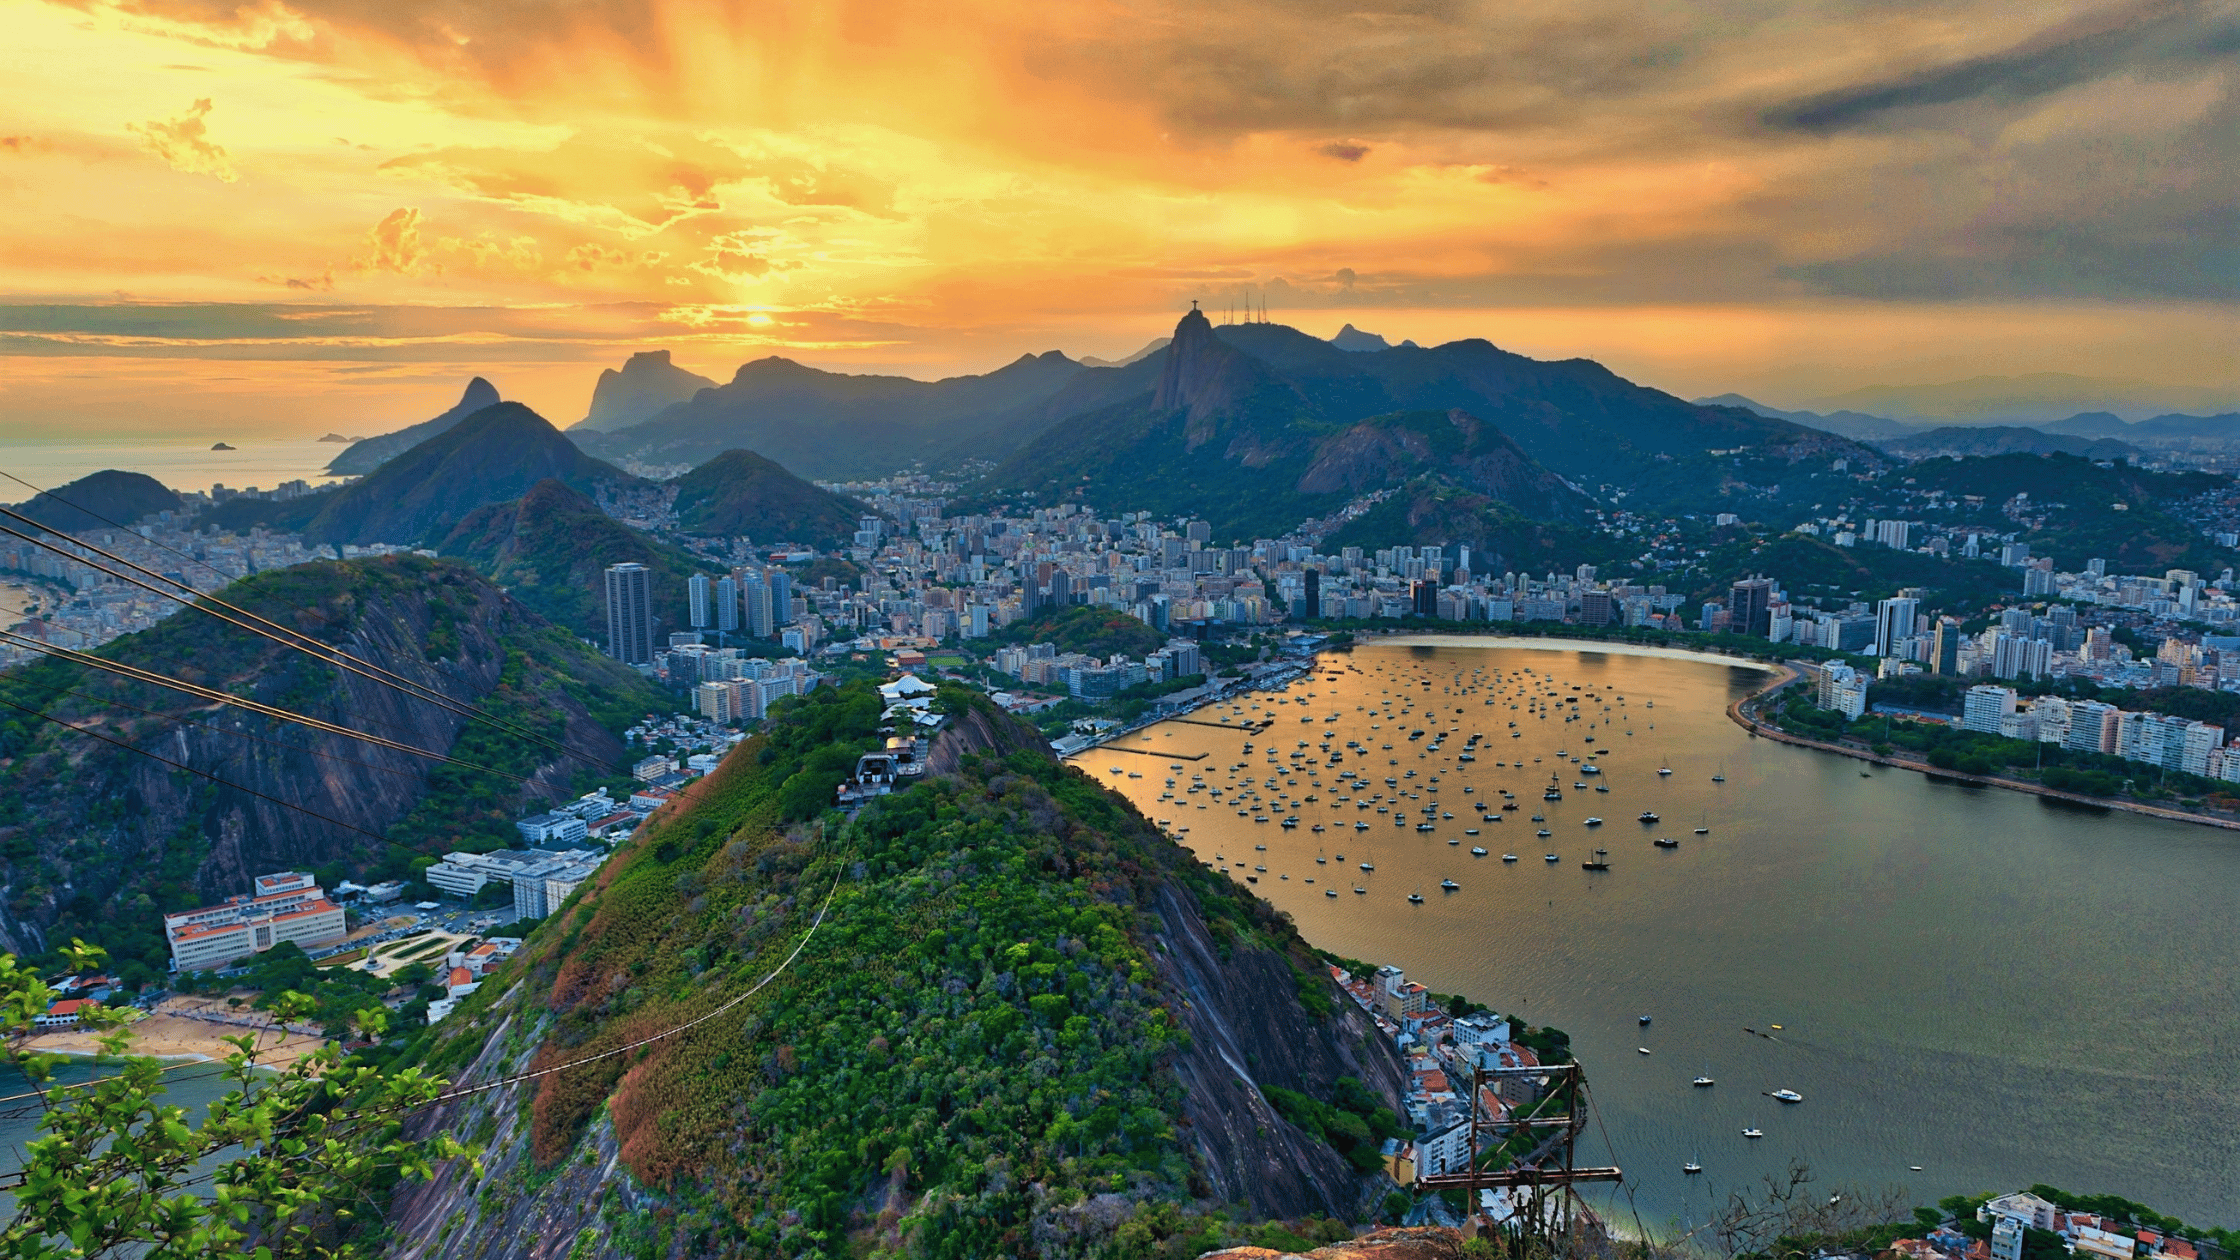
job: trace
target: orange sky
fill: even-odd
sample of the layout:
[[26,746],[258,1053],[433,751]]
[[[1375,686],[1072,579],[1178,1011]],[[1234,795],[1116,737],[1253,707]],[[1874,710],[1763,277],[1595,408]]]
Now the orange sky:
[[596,369],[650,345],[715,378],[761,354],[924,376],[987,369],[1031,350],[1119,356],[1164,331],[1192,297],[1216,311],[1245,299],[1322,336],[1346,322],[1425,342],[1475,334],[1536,356],[1585,355],[1683,395],[1739,389],[1788,406],[1862,384],[2057,370],[2240,393],[2234,3],[1659,4],[1434,0],[1375,8],[1322,2],[786,3],[103,0],[0,0],[0,276],[1,417],[10,430],[362,432],[425,417],[478,371],[562,423],[581,418]]

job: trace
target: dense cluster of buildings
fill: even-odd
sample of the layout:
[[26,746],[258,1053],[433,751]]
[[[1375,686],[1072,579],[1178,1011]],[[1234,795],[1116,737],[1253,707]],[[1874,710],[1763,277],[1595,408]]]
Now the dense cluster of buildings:
[[2102,702],[2043,696],[2024,702],[2014,689],[1979,683],[1964,693],[1961,728],[2009,738],[2051,744],[2073,751],[2105,753],[2166,769],[2240,783],[2240,745],[2227,746],[2223,726],[2160,713],[2127,710]]
[[1976,1211],[1976,1224],[1991,1226],[1989,1239],[1977,1238],[1951,1224],[1941,1226],[1924,1238],[1899,1240],[1892,1248],[1905,1260],[2022,1260],[2026,1232],[2036,1230],[2056,1235],[2065,1251],[2081,1260],[2200,1260],[2200,1249],[2187,1239],[2166,1235],[2157,1230],[2125,1226],[2094,1213],[2064,1210],[2034,1193],[2020,1192],[1994,1197]]
[[426,870],[424,877],[428,884],[442,893],[471,900],[490,884],[510,885],[515,913],[521,919],[543,919],[597,871],[605,853],[587,849],[507,849],[484,853],[452,852]]
[[[1401,1185],[1411,1185],[1416,1178],[1464,1170],[1470,1158],[1472,1102],[1468,1095],[1478,1067],[1536,1069],[1540,1062],[1531,1049],[1514,1041],[1511,1021],[1488,1011],[1454,1018],[1433,1004],[1424,985],[1407,980],[1400,968],[1387,965],[1368,976],[1357,976],[1333,964],[1329,974],[1371,1018],[1382,1035],[1392,1040],[1407,1069],[1402,1107],[1413,1137],[1388,1141],[1385,1150],[1387,1172]],[[1548,1081],[1527,1071],[1499,1078],[1500,1084],[1484,1086],[1476,1102],[1479,1121],[1498,1123],[1539,1098]]]
[[1136,661],[1118,653],[1102,659],[1082,653],[1060,653],[1052,643],[1005,646],[988,658],[989,668],[1031,685],[1064,690],[1070,695],[1093,700],[1107,698],[1136,685],[1189,678],[1204,673],[1202,650],[1195,641],[1178,639]]
[[[191,514],[167,510],[130,529],[103,528],[70,535],[48,532],[42,536],[51,546],[19,539],[0,540],[0,575],[15,575],[23,586],[38,591],[40,614],[15,627],[16,632],[67,649],[90,650],[123,635],[144,630],[183,607],[182,603],[117,579],[96,566],[114,567],[87,544],[202,592],[215,592],[232,581],[257,573],[312,561],[394,553],[403,547],[305,547],[299,535],[253,529],[241,535],[215,529],[196,529]],[[17,664],[37,654],[33,649],[0,645],[0,667]]]

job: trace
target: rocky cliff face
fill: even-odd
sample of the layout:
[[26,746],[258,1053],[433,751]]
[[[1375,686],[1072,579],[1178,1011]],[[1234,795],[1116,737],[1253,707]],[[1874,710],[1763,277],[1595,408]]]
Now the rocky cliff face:
[[1391,1045],[1349,999],[1340,999],[1335,1018],[1310,1020],[1299,1006],[1291,960],[1268,948],[1234,946],[1225,960],[1195,903],[1171,886],[1157,896],[1159,967],[1169,990],[1182,998],[1183,1023],[1192,1040],[1174,1066],[1185,1087],[1185,1116],[1205,1173],[1222,1201],[1246,1203],[1260,1216],[1287,1217],[1320,1214],[1359,1220],[1366,1198],[1381,1193],[1380,1179],[1361,1177],[1334,1149],[1278,1116],[1259,1091],[1264,1084],[1327,1098],[1338,1077],[1359,1078],[1398,1112],[1402,1101],[1402,1067]]
[[[12,697],[201,774],[21,716],[0,726],[0,793],[15,803],[0,830],[8,919],[0,927],[0,947],[31,954],[72,933],[108,943],[120,962],[164,963],[156,914],[247,891],[254,874],[337,863],[361,873],[398,858],[386,845],[351,828],[382,834],[424,803],[439,773],[435,761],[273,721],[79,667],[48,664],[17,671],[9,679]],[[541,705],[548,732],[589,757],[619,761],[623,748],[570,690],[590,685],[636,701],[644,684],[557,632],[467,569],[407,556],[290,568],[228,587],[229,600],[317,637],[473,709],[505,694]],[[367,678],[325,665],[188,610],[103,650],[114,658],[440,753],[456,748],[468,719]],[[548,799],[567,789],[578,764],[525,742],[512,769],[534,782],[505,789],[511,799]]]
[[621,370],[603,369],[596,384],[588,415],[576,426],[610,432],[644,422],[671,405],[691,399],[699,390],[715,388],[716,382],[674,365],[668,349],[634,353]]
[[1530,456],[1493,425],[1459,408],[1442,412],[1399,413],[1362,422],[1323,443],[1297,486],[1301,492],[1354,494],[1406,481],[1433,472],[1450,482],[1506,504],[1528,517],[1558,521],[1577,521],[1589,504],[1588,498]]

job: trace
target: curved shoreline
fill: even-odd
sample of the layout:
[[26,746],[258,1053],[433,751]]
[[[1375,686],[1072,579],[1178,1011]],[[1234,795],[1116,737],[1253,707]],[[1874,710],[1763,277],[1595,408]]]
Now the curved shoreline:
[[1727,705],[1727,717],[1748,732],[1795,746],[1826,752],[1876,764],[1976,786],[2006,789],[2077,804],[2240,832],[2240,821],[2134,802],[2093,796],[2056,789],[2038,783],[1944,769],[1926,763],[1801,737],[1763,723],[1744,711],[1744,706],[1762,701],[1803,678],[1792,666],[1780,666],[1781,676],[1760,689]]

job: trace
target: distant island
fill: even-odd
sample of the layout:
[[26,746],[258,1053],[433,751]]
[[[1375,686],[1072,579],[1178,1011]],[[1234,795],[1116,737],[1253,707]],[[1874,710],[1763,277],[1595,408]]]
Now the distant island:
[[352,444],[366,439],[360,437],[345,436],[338,433],[330,432],[317,440],[322,443]]
[[236,449],[236,448],[222,441],[214,444],[210,449],[214,451],[231,451]]

